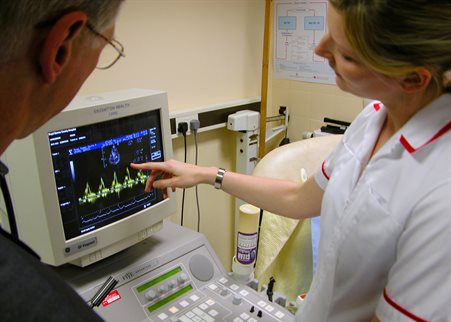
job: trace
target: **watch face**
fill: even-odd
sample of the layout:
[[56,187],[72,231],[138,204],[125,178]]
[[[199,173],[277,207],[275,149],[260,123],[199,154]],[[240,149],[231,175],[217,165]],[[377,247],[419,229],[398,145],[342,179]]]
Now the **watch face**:
[[224,175],[226,171],[224,169],[220,168],[219,168],[217,173],[216,176],[214,186],[216,189],[220,189],[222,185],[222,180],[223,182]]

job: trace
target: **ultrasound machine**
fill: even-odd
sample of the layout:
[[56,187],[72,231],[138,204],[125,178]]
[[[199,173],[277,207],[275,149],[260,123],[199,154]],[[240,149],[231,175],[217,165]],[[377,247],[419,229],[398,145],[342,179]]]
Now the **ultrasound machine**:
[[204,235],[171,222],[166,218],[176,212],[175,195],[171,190],[167,199],[158,189],[145,194],[144,186],[148,173],[130,168],[130,162],[137,163],[168,160],[173,156],[166,92],[141,89],[130,89],[86,97],[76,97],[67,108],[25,139],[15,141],[2,156],[2,160],[9,168],[8,182],[14,207],[19,238],[39,254],[43,262],[52,266],[105,321],[137,322],[142,321],[207,321],[250,321],[293,321],[294,317],[283,302],[270,301],[255,279],[245,283],[240,282],[226,271]]

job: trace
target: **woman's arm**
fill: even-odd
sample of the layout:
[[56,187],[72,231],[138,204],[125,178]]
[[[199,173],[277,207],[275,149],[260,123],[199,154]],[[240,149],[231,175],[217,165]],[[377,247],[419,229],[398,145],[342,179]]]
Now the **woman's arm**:
[[[317,185],[313,177],[309,178],[305,183],[294,181],[275,179],[245,175],[231,172],[226,172],[222,185],[222,190],[246,202],[258,207],[276,214],[297,219],[311,217],[319,215],[323,193],[322,189]],[[215,180],[218,168],[214,167],[202,167],[173,160],[163,162],[153,162],[141,164],[131,164],[132,168],[152,171],[146,183],[146,192],[152,187],[166,191],[170,187],[173,191],[177,188],[186,188],[194,186],[198,184],[207,184],[214,185]]]

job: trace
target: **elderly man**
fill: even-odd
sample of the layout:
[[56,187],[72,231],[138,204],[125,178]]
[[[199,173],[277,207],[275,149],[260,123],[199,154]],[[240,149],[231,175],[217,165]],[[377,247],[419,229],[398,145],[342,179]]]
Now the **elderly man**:
[[[123,0],[8,0],[0,2],[0,44],[1,48],[0,67],[0,156],[13,140],[27,136],[60,111],[69,103],[86,79],[97,65],[103,49],[117,52],[116,58],[102,68],[109,68],[123,53],[123,48],[113,37],[116,17]],[[41,263],[28,247],[20,242],[17,237],[0,229],[0,321],[101,321],[100,317],[95,314],[77,294],[50,269]],[[3,181],[8,169],[1,163],[1,174]]]

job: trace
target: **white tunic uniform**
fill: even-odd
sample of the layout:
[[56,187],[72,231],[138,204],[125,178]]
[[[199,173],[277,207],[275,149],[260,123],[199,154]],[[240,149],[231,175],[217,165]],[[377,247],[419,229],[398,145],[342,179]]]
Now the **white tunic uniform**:
[[386,117],[386,110],[381,103],[372,103],[358,116],[347,131],[342,141],[325,162],[315,178],[320,187],[325,190],[321,211],[321,238],[319,248],[318,268],[305,302],[297,315],[297,321],[313,322],[328,321],[368,321],[375,314],[383,321],[451,321],[450,307],[451,299],[451,130],[451,94],[444,94],[415,115],[367,162]]

